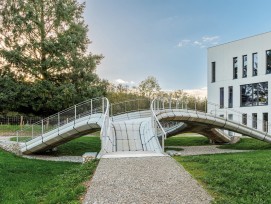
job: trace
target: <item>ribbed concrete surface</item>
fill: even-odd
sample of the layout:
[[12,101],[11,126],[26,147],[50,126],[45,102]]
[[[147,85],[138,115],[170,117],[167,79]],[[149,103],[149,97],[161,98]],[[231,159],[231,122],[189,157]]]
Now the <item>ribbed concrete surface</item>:
[[175,160],[170,157],[148,157],[144,158],[129,158],[107,159],[101,159],[91,183],[84,201],[85,204],[99,204],[134,203],[138,204],[145,203],[157,203],[200,204],[210,203],[212,199],[192,177]]

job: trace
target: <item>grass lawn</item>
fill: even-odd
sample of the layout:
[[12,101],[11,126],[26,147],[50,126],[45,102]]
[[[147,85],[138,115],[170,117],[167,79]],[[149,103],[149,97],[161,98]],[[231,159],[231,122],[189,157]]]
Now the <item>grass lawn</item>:
[[21,129],[22,128],[18,125],[6,125],[0,124],[0,136],[7,136],[16,135],[15,131],[16,133],[16,131]]
[[80,203],[79,200],[80,196],[85,192],[86,188],[83,184],[83,182],[89,180],[97,167],[98,161],[96,160],[92,162],[84,164],[79,164],[64,162],[56,162],[36,160],[25,159],[6,152],[0,149],[0,203],[10,204],[37,203]]
[[199,136],[186,136],[178,135],[166,139],[165,142],[165,146],[197,146],[206,145],[210,145],[209,140],[207,137]]
[[219,148],[225,149],[229,149],[246,150],[266,150],[271,149],[271,144],[269,143],[258,140],[251,138],[241,138],[239,142],[235,144],[229,144],[220,146]]
[[197,156],[173,157],[179,162],[206,188],[215,199],[215,203],[234,203],[238,204],[242,203],[247,204],[258,204],[271,203],[271,156],[270,158],[271,151],[266,150],[256,151],[245,153],[226,154],[208,155]]
[[70,141],[70,142],[60,145],[55,153],[57,155],[67,155],[80,156],[84,154],[86,152],[99,152],[101,148],[101,141],[99,136],[85,136],[78,138]]

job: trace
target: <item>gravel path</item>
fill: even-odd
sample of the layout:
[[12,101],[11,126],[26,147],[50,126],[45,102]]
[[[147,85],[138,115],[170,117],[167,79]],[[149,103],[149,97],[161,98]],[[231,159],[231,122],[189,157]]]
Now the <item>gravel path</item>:
[[22,157],[30,159],[46,160],[49,161],[59,161],[68,162],[83,163],[83,159],[82,156],[55,156],[39,155],[22,155]]
[[87,193],[84,202],[86,204],[121,204],[134,203],[138,204],[145,203],[157,203],[200,204],[210,203],[212,199],[200,185],[192,178],[190,174],[185,171],[183,167],[170,157],[166,156],[162,157],[127,158],[105,159],[101,159],[98,166]]
[[214,154],[229,153],[247,152],[252,151],[250,150],[240,150],[222,149],[218,149],[219,145],[209,145],[205,146],[167,146],[167,148],[179,148],[184,149],[180,151],[170,150],[166,151],[168,154],[173,155],[187,156],[194,155]]

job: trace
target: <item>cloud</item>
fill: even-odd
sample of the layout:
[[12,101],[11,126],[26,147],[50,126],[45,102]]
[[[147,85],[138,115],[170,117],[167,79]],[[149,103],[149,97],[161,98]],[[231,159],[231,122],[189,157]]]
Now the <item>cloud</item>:
[[219,40],[219,36],[203,36],[202,39],[203,42],[211,42]]
[[203,88],[196,89],[182,90],[185,92],[190,95],[195,96],[200,98],[204,98],[207,97],[207,87],[203,87]]
[[190,40],[185,39],[181,41],[180,41],[177,46],[180,47],[182,47],[187,45],[192,41]]
[[193,40],[188,39],[180,40],[182,41],[178,42],[177,47],[178,47],[193,46],[203,48],[213,46],[218,44],[220,39],[220,37],[218,36],[204,36],[199,39]]
[[122,79],[116,79],[115,82],[117,84],[129,85],[133,85],[136,83],[133,81],[126,81]]

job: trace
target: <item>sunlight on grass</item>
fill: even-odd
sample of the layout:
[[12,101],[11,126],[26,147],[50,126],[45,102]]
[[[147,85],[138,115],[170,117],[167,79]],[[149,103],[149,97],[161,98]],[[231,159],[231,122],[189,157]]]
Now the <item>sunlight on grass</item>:
[[260,150],[271,149],[271,144],[269,143],[258,140],[251,138],[241,138],[239,142],[235,144],[228,144],[220,146],[219,148],[225,149],[229,149],[246,150]]
[[90,179],[96,168],[98,161],[96,160],[83,165],[74,163],[62,162],[56,162],[36,160],[32,160],[19,157],[1,150],[0,151],[0,203],[79,203],[79,197],[84,193],[86,189],[83,184],[83,182]]
[[201,183],[204,185],[215,198],[215,203],[253,203],[271,203],[271,181],[270,183],[271,175],[271,162],[270,151],[256,151],[247,153],[227,154],[194,156],[178,157],[173,157],[179,162]]
[[207,137],[199,136],[183,136],[177,135],[179,136],[174,136],[166,139],[165,142],[165,146],[195,146],[210,145],[209,140]]

